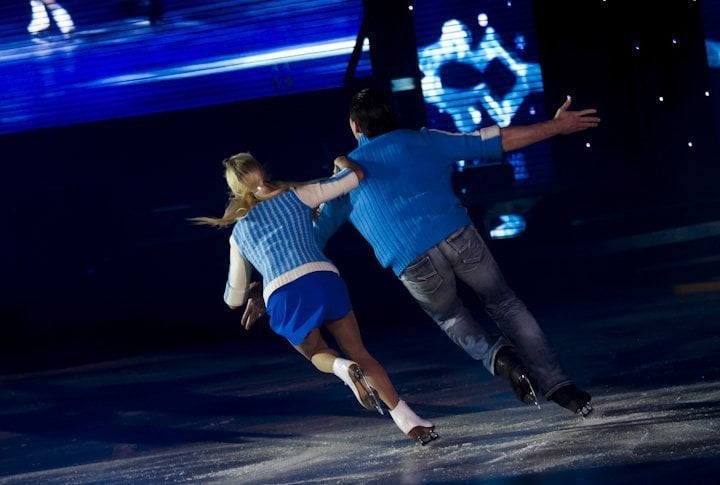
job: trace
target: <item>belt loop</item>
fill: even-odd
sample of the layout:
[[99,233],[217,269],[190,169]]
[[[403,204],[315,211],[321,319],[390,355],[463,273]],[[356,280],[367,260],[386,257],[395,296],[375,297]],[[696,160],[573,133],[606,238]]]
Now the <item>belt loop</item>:
[[450,243],[450,240],[459,235],[466,230],[466,229],[471,226],[462,226],[462,227],[451,234],[445,238],[445,242]]

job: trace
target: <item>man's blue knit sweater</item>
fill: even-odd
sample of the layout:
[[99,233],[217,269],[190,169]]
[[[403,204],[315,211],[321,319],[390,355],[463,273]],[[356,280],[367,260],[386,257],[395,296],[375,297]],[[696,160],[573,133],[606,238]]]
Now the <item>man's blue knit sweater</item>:
[[383,267],[390,267],[398,277],[410,263],[440,241],[460,228],[472,223],[465,209],[453,191],[451,177],[457,160],[472,159],[491,161],[501,159],[502,153],[500,130],[495,126],[470,134],[455,134],[425,129],[418,131],[400,129],[369,139],[363,135],[359,140],[359,147],[348,155],[355,162],[362,166],[366,177],[361,184],[347,196],[330,202],[325,207],[317,226],[321,244],[348,218],[370,244]]

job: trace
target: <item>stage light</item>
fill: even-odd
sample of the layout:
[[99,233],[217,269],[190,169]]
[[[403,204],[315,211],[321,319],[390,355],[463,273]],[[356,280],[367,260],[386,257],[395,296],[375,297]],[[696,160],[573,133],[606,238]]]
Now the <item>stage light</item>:
[[517,237],[526,231],[526,222],[524,216],[517,214],[508,214],[499,216],[501,223],[489,232],[492,239],[504,239]]
[[659,96],[658,99],[658,100],[660,103],[664,102],[664,98],[663,96]]
[[711,96],[710,95],[710,92],[709,91],[705,91],[704,95],[707,97]]
[[590,142],[586,142],[585,145],[586,148],[589,149],[591,148],[591,144]]
[[411,77],[405,77],[403,78],[397,78],[391,80],[391,88],[393,92],[411,91],[418,88],[415,78]]

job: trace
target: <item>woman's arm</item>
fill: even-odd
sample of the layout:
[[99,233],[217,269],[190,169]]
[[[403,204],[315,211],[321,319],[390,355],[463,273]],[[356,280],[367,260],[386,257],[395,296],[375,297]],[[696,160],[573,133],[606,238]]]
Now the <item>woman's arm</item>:
[[360,181],[364,176],[363,172],[358,165],[352,162],[345,157],[339,157],[335,159],[336,171],[332,177],[297,187],[294,190],[303,203],[312,208],[317,207],[324,202],[329,201],[348,193],[359,185]]
[[230,256],[228,277],[224,295],[224,300],[231,309],[235,309],[244,305],[248,297],[248,290],[252,268],[251,264],[244,258],[232,234],[230,240]]

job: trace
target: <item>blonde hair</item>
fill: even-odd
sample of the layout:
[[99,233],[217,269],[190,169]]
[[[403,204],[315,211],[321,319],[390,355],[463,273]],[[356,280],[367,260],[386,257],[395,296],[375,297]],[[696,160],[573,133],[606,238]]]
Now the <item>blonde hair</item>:
[[[242,152],[231,156],[222,161],[225,169],[225,178],[230,190],[230,198],[223,216],[219,218],[205,217],[197,217],[190,220],[198,224],[212,225],[218,227],[225,227],[232,224],[246,216],[254,206],[263,201],[272,198],[289,189],[303,184],[292,182],[271,181],[265,180],[267,176],[265,169],[250,153]],[[261,193],[261,188],[265,189],[266,193]]]

